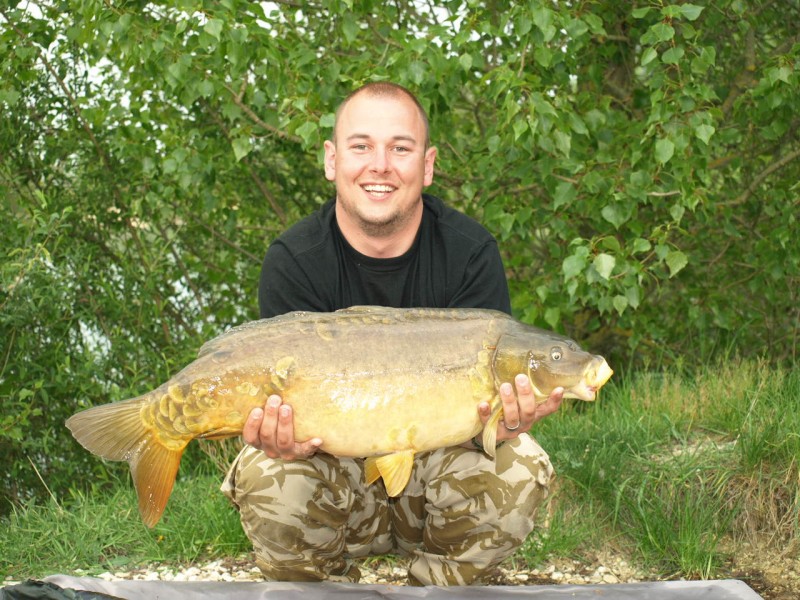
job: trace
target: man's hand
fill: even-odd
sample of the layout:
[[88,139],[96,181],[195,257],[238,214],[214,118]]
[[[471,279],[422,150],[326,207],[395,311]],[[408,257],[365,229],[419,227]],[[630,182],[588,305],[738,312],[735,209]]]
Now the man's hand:
[[282,404],[282,399],[276,395],[272,395],[267,400],[264,409],[258,408],[252,410],[243,428],[243,438],[246,443],[256,448],[263,450],[267,456],[274,459],[291,460],[307,458],[315,453],[322,443],[321,438],[313,438],[304,442],[296,442],[294,436],[293,416],[291,406]]
[[[497,442],[513,439],[519,436],[522,432],[527,432],[534,423],[558,410],[562,402],[564,390],[560,387],[555,388],[545,402],[537,405],[529,378],[523,374],[518,374],[515,378],[515,384],[518,395],[514,395],[514,386],[507,382],[500,385],[500,394],[503,410],[503,418],[498,425],[497,434]],[[491,407],[488,402],[481,402],[478,407],[479,416],[484,426],[488,421],[491,415]]]

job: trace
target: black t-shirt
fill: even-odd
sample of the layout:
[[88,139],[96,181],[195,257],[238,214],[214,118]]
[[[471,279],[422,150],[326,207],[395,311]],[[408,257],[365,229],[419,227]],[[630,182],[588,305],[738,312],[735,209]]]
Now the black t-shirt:
[[344,238],[335,219],[335,200],[329,201],[317,211],[295,224],[270,245],[262,265],[258,295],[261,318],[271,317],[295,310],[328,312],[355,305],[377,305],[395,307],[432,307],[489,308],[511,313],[507,282],[496,241],[484,227],[469,217],[447,206],[438,198],[423,194],[424,211],[420,229],[411,248],[403,255],[395,258],[377,259],[360,254]]

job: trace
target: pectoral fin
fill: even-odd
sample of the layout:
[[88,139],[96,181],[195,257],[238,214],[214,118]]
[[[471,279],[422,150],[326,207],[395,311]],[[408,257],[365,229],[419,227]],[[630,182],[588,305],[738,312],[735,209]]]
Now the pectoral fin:
[[242,427],[224,427],[220,428],[214,429],[196,436],[198,439],[215,440],[222,440],[242,434]]
[[407,450],[388,455],[367,458],[365,462],[365,473],[367,484],[371,484],[382,477],[389,496],[398,496],[406,486],[410,478],[413,465],[414,451]]
[[484,427],[483,434],[483,444],[485,452],[490,456],[494,457],[496,453],[497,433],[497,428],[503,415],[502,404],[498,401],[497,405],[492,414],[489,420]]

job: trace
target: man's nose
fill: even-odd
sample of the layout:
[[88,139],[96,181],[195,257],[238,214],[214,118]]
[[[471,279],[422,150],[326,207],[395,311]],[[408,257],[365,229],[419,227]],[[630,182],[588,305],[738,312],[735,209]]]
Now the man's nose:
[[370,169],[375,172],[384,173],[390,169],[390,158],[387,150],[381,149],[377,149],[373,152],[370,164]]

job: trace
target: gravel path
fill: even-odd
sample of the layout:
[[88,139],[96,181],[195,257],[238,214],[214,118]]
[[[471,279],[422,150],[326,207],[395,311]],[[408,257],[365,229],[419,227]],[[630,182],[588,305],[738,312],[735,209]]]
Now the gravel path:
[[[633,568],[626,561],[605,556],[598,564],[587,565],[579,561],[559,560],[542,569],[518,569],[502,566],[489,576],[485,583],[491,585],[520,585],[565,583],[574,584],[610,584],[624,582],[636,582],[654,578]],[[235,560],[229,559],[212,561],[205,564],[180,567],[164,565],[152,565],[146,568],[114,572],[108,571],[94,576],[109,581],[133,580],[190,581],[264,581],[261,573],[247,556]],[[362,577],[359,583],[407,585],[407,574],[405,560],[368,560],[360,562]],[[87,573],[76,571],[73,575],[81,576]]]

